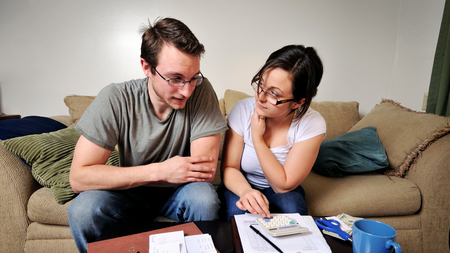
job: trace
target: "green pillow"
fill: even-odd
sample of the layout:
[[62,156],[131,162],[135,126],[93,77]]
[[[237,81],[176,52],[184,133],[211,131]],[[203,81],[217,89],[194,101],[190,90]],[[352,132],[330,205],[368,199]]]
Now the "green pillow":
[[368,172],[385,168],[389,164],[385,150],[378,137],[375,127],[370,126],[358,130],[347,133],[326,141],[322,142],[318,155],[312,170],[321,175],[331,177],[341,177],[345,174],[350,174]]
[[[72,189],[69,182],[69,174],[75,146],[80,136],[80,134],[74,129],[74,125],[58,131],[48,133],[31,135],[9,139],[2,142],[3,146],[17,156],[25,160],[32,167],[32,174],[36,181],[43,186],[51,188],[52,193],[58,203],[63,204],[74,198],[76,194]],[[107,162],[108,165],[119,165],[119,157],[117,152],[113,151]]]

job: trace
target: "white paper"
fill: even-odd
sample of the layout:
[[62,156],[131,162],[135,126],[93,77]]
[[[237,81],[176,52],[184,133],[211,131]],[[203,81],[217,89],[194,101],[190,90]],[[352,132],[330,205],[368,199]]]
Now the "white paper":
[[306,223],[308,227],[322,242],[322,243],[326,245],[330,252],[331,252],[331,249],[323,236],[323,235],[312,217],[313,216],[301,216]]
[[277,237],[273,237],[266,233],[261,227],[261,230],[255,220],[261,216],[252,214],[234,215],[244,253],[265,253],[269,252],[278,253],[274,248],[250,228],[251,224],[263,234],[273,243],[285,253],[296,253],[300,252],[305,253],[331,253],[331,249],[326,242],[321,233],[315,224],[311,216],[301,216],[297,213],[285,214],[285,215],[296,221],[301,227],[307,227],[311,230],[304,233],[286,236]]
[[149,238],[149,253],[187,253],[185,245],[184,235],[184,231],[176,231],[174,232],[162,233],[150,235]]
[[178,243],[169,243],[165,244],[154,246],[150,249],[149,248],[149,252],[154,253],[180,253],[180,244]]
[[199,235],[185,236],[185,240],[187,251],[189,253],[217,253],[212,238],[209,234],[201,234]]

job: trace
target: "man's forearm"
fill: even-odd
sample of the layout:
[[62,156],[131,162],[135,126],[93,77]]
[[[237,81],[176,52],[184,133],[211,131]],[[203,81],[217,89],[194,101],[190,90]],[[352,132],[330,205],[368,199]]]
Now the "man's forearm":
[[219,134],[215,135],[203,137],[193,141],[191,144],[191,157],[198,156],[208,156],[213,159],[210,161],[206,161],[201,163],[201,165],[215,169],[211,173],[211,177],[206,181],[211,182],[214,178],[215,174],[217,170],[218,162],[218,158],[220,146],[220,135]]
[[93,165],[76,167],[72,165],[70,176],[70,183],[74,191],[78,193],[79,192],[90,190],[123,190],[145,185],[154,184],[154,186],[162,185],[160,180],[157,177],[157,170],[158,164],[151,164],[153,165],[129,167],[120,167],[109,165]]

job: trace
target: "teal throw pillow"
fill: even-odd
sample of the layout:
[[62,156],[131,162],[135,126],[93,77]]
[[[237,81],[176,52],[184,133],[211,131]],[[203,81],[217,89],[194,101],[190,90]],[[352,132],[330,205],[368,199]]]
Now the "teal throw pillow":
[[[25,160],[31,167],[33,176],[37,182],[43,186],[51,188],[52,193],[58,203],[63,204],[74,198],[76,194],[72,189],[69,182],[69,174],[75,146],[80,136],[80,134],[74,129],[74,125],[58,131],[47,133],[23,136],[9,139],[2,142],[4,147],[17,156]],[[113,151],[106,164],[119,166],[119,156],[117,152]]]
[[388,159],[384,148],[380,141],[376,132],[376,128],[369,126],[359,130],[353,131],[323,142],[320,148],[319,153],[312,170],[321,175],[331,177],[341,177],[346,174],[350,174],[368,172],[382,169],[388,166]]

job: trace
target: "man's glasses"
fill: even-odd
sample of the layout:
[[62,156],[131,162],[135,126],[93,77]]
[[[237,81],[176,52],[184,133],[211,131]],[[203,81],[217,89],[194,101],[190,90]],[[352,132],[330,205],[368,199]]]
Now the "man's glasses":
[[292,101],[294,101],[294,99],[279,100],[277,99],[275,94],[271,93],[273,91],[266,92],[262,89],[261,84],[259,81],[256,81],[251,84],[253,88],[257,93],[258,94],[264,93],[265,96],[268,102],[273,105],[277,105],[285,103]]
[[152,67],[158,74],[163,80],[167,81],[170,86],[177,87],[182,87],[187,83],[188,83],[193,86],[197,86],[201,84],[204,79],[204,78],[201,72],[199,72],[199,75],[189,81],[184,80],[180,78],[173,78],[167,79],[162,76],[156,69],[155,67]]

